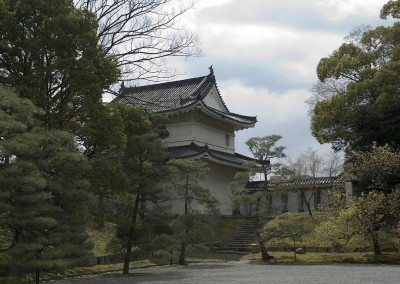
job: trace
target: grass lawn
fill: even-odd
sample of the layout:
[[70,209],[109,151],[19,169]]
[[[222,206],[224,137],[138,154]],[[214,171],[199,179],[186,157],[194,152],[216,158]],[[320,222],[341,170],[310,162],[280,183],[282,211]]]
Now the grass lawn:
[[214,225],[214,240],[215,242],[228,243],[233,237],[241,227],[245,220],[241,218],[225,218],[227,219],[223,219],[219,222]]
[[[386,253],[382,255],[378,256],[373,255],[373,253],[316,253],[296,254],[296,262],[294,259],[294,252],[273,252],[269,254],[276,259],[269,261],[268,264],[321,264],[344,263],[371,264],[375,263],[394,264],[400,264],[400,254],[396,253]],[[253,263],[266,263],[261,261],[261,256],[258,252],[257,254],[250,254],[245,256],[244,259],[246,259]]]
[[[64,273],[55,274],[51,273],[43,273],[41,276],[43,280],[59,279],[80,276],[86,276],[89,278],[97,278],[122,277],[123,263],[119,263],[115,264],[99,265],[88,267],[81,267],[65,270]],[[188,265],[195,263],[215,263],[229,261],[238,261],[242,257],[238,255],[218,254],[208,252],[204,252],[193,255],[189,255],[187,258]],[[163,258],[157,258],[159,259],[131,261],[130,268],[133,270],[130,275],[136,275],[134,269],[155,266],[169,266],[169,259]],[[34,274],[30,274],[19,280],[26,281],[33,281]],[[173,264],[172,267],[177,266],[177,264]],[[1,277],[0,279],[0,283],[3,283]],[[20,282],[11,282],[15,284]]]
[[[229,261],[247,260],[251,263],[256,264],[265,264],[269,265],[280,264],[292,265],[303,264],[323,264],[346,263],[369,264],[377,263],[392,264],[396,264],[400,265],[400,254],[393,253],[389,253],[379,256],[375,256],[371,253],[309,253],[301,255],[299,254],[296,255],[296,261],[294,261],[294,254],[290,252],[272,252],[271,254],[275,259],[268,262],[262,262],[261,257],[259,253],[242,256],[238,255],[219,254],[208,252],[203,252],[195,255],[191,255],[187,257],[188,265],[203,262],[209,263],[211,262],[215,263]],[[86,275],[89,278],[95,278],[122,277],[122,273],[123,263],[117,263],[119,264],[98,265],[90,267],[79,267],[67,270],[61,274],[43,273],[42,280],[57,279]],[[161,265],[169,265],[169,260],[165,259],[155,259],[153,260],[148,260],[132,261],[130,266],[133,270],[131,275],[137,275],[133,269]],[[23,279],[19,279],[25,281],[33,281],[33,275],[27,275]],[[172,265],[177,267],[177,264]],[[0,278],[1,283],[2,279]]]

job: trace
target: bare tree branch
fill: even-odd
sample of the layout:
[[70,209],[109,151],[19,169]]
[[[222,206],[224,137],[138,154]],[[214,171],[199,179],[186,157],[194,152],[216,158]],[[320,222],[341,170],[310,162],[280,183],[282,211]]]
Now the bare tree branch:
[[174,77],[176,72],[167,68],[165,62],[166,57],[182,57],[189,58],[201,55],[198,36],[178,24],[178,19],[194,7],[198,0],[75,0],[75,6],[80,9],[85,9],[95,14],[99,24],[98,31],[99,42],[103,45],[109,54],[113,54],[117,57],[121,71],[120,81],[130,81],[135,80],[135,84],[145,81],[163,81]]

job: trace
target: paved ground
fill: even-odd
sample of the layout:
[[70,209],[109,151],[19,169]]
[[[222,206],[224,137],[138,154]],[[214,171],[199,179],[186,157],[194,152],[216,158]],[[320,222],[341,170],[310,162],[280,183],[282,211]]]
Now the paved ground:
[[260,283],[275,284],[295,284],[299,283],[334,284],[374,284],[378,283],[387,284],[400,284],[400,266],[384,265],[257,265],[240,262],[228,262],[220,264],[204,264],[185,267],[174,268],[166,267],[158,267],[136,270],[134,270],[135,275],[128,277],[90,280],[86,279],[74,279],[51,281],[51,283],[70,283],[105,284],[114,283],[125,284],[132,283],[163,284],[167,283],[182,284],[212,284],[223,283],[238,284],[249,283],[256,284]]

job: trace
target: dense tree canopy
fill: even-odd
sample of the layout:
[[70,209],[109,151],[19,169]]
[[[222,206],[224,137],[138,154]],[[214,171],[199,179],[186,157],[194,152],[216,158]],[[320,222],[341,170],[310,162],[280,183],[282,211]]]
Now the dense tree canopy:
[[345,170],[346,174],[355,178],[354,183],[356,187],[357,193],[364,192],[368,192],[374,190],[388,194],[392,192],[400,182],[400,153],[392,150],[388,145],[382,147],[374,146],[372,147],[371,151],[365,152],[356,152],[353,160],[348,162],[345,166]]
[[78,133],[79,127],[89,119],[93,111],[101,106],[102,91],[115,81],[118,76],[117,66],[115,58],[107,55],[106,50],[98,43],[96,19],[92,13],[74,8],[72,1],[68,0],[28,0],[24,1],[14,0],[10,1],[0,0],[0,83],[14,87],[18,94],[30,99],[37,106],[44,110],[43,120],[46,126],[72,131]]
[[88,207],[88,197],[89,183],[86,177],[89,169],[89,165],[84,157],[78,152],[72,135],[64,131],[46,129],[35,117],[43,112],[26,99],[19,97],[9,89],[0,86],[0,189],[0,232],[5,235],[0,239],[7,241],[2,246],[7,257],[8,263],[16,273],[29,272],[36,272],[38,282],[40,272],[48,270],[59,270],[77,263],[90,252],[90,245],[87,241],[85,226],[89,220]]
[[[319,80],[330,86],[325,88],[319,87],[314,91],[314,99],[312,99],[311,126],[313,135],[322,143],[332,143],[337,149],[348,147],[355,150],[368,150],[374,143],[379,146],[387,144],[396,149],[400,149],[400,97],[398,97],[400,68],[400,23],[396,22],[391,26],[385,27],[381,26],[374,29],[360,29],[348,38],[347,42],[343,44],[329,56],[320,60],[317,70]],[[398,1],[391,1],[382,11],[382,16],[390,14],[397,15],[394,9],[398,6]]]
[[[108,208],[110,220],[116,222],[119,240],[126,252],[124,273],[128,273],[132,247],[138,244],[140,221],[149,215],[150,209],[158,209],[158,203],[167,198],[158,186],[161,177],[166,175],[166,152],[160,139],[168,135],[160,117],[150,116],[142,109],[119,104],[102,105],[102,94],[120,77],[122,69],[124,78],[155,79],[163,72],[162,61],[165,56],[190,56],[198,53],[196,36],[181,30],[176,24],[176,19],[191,8],[193,3],[183,6],[175,5],[184,2],[169,0],[133,1],[128,0],[114,1],[92,0],[83,1],[61,0],[0,0],[0,222],[0,232],[6,234],[7,244],[3,244],[11,265],[39,273],[44,270],[62,268],[82,258],[91,247],[86,241],[86,226],[89,221],[88,209],[95,207],[96,217],[101,222]],[[110,207],[104,206],[103,200],[110,201]]]

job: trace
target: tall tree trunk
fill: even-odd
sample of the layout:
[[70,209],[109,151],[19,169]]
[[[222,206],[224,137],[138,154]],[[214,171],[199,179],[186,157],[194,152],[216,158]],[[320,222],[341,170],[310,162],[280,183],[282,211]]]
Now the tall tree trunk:
[[372,235],[372,239],[374,255],[380,255],[382,254],[380,242],[379,235],[379,231],[377,230],[378,231],[373,231]]
[[131,259],[132,253],[133,240],[134,240],[136,228],[136,224],[138,212],[138,210],[140,202],[140,192],[141,186],[140,184],[137,192],[136,195],[135,203],[132,212],[132,217],[129,231],[128,240],[126,247],[126,251],[124,259],[123,274],[128,276],[129,272],[129,267]]
[[40,270],[36,270],[35,273],[35,283],[38,284],[40,283]]
[[257,229],[257,234],[256,232],[257,237],[257,241],[259,249],[261,253],[261,257],[262,261],[268,261],[272,258],[271,257],[268,252],[266,248],[263,240],[262,240],[260,232]]
[[[303,190],[301,190],[300,195],[302,202],[303,200],[302,204],[304,203],[306,205],[308,213],[312,219],[313,217],[312,211],[311,207],[310,200],[307,199],[306,192]],[[314,195],[311,195],[310,198],[311,200],[311,197]]]
[[186,239],[188,238],[189,230],[188,217],[187,217],[189,210],[188,204],[189,200],[188,201],[189,185],[189,176],[187,173],[186,179],[185,198],[184,197],[185,203],[184,221],[185,227],[185,234],[184,239],[181,244],[181,248],[180,255],[179,264],[181,265],[185,265],[186,263],[185,257],[186,247]]
[[185,257],[186,244],[185,241],[182,241],[181,244],[180,255],[179,262],[177,262],[181,265],[185,265],[186,264]]

